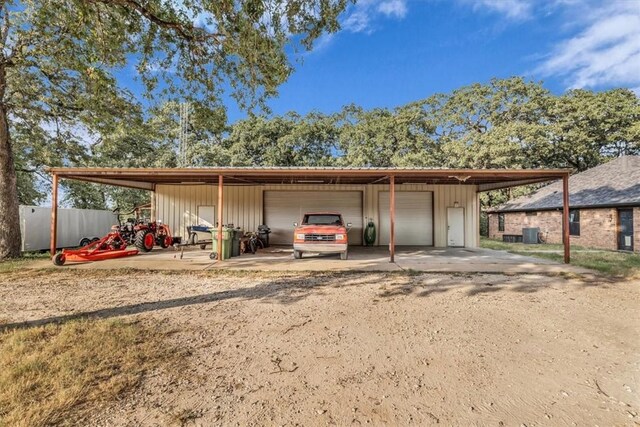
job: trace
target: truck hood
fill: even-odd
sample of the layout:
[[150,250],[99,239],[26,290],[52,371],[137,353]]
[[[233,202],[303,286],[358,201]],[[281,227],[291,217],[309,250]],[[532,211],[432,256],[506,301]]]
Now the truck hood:
[[346,233],[347,231],[344,226],[328,225],[303,225],[296,227],[295,232],[305,233]]

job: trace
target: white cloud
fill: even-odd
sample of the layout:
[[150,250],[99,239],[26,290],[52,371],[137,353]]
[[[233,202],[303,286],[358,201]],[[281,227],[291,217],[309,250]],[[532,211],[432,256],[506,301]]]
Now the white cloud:
[[406,4],[404,0],[388,0],[383,2],[379,4],[377,10],[383,14],[389,17],[404,18],[407,13],[407,8]]
[[640,2],[633,1],[625,2],[621,1],[611,3],[598,9],[591,9],[589,13],[576,14],[575,19],[582,24],[581,29],[575,35],[557,43],[536,71],[544,76],[564,76],[567,86],[573,88],[594,88],[611,85],[633,87],[640,85]]
[[345,30],[356,33],[364,32],[365,33],[370,33],[374,31],[373,25],[379,18],[391,18],[402,19],[408,14],[407,0],[360,0],[352,7],[348,9],[346,16],[342,22],[342,26]]
[[335,37],[335,34],[329,33],[324,33],[314,41],[313,49],[312,52],[317,52],[321,51],[325,49],[332,44],[333,41]]
[[617,86],[633,88],[637,94],[640,87],[640,0],[549,0],[542,2],[535,0],[456,0],[460,3],[473,8],[477,12],[488,12],[501,14],[506,21],[518,21],[541,18],[556,14],[562,15],[562,24],[556,28],[558,39],[544,55],[535,55],[539,62],[533,73],[543,77],[563,77],[568,88],[595,88]]
[[513,20],[521,20],[531,17],[533,10],[533,0],[461,0],[465,3],[473,5],[474,10],[478,11],[479,10],[499,13]]
[[364,32],[368,30],[370,23],[370,19],[368,11],[364,10],[357,10],[348,15],[347,18],[343,21],[342,26],[347,30],[353,32]]

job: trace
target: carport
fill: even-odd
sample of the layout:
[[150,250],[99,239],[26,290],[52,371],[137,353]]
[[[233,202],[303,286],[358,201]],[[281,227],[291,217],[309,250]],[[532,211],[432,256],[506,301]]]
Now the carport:
[[[51,168],[47,170],[53,175],[51,230],[51,254],[55,253],[57,229],[58,187],[60,178],[152,191],[152,219],[155,219],[159,193],[163,194],[163,202],[170,206],[176,205],[171,200],[171,194],[176,193],[182,188],[187,188],[195,194],[200,187],[215,190],[215,208],[219,239],[222,238],[222,226],[225,222],[225,211],[230,218],[232,211],[235,218],[253,215],[261,220],[264,216],[264,193],[273,188],[283,191],[289,188],[303,188],[309,191],[335,191],[339,189],[360,189],[375,196],[372,209],[376,209],[379,228],[387,233],[388,241],[389,261],[394,263],[396,248],[396,221],[398,194],[409,196],[405,189],[431,190],[432,210],[437,203],[439,210],[432,220],[438,222],[438,228],[432,227],[440,243],[450,227],[447,216],[465,202],[459,202],[456,195],[473,194],[462,222],[470,225],[463,233],[463,246],[467,246],[466,234],[472,242],[479,231],[479,211],[478,194],[487,191],[563,179],[563,209],[564,263],[570,261],[568,178],[571,171],[564,169],[474,169],[396,168],[347,168],[251,167],[217,167],[213,168]],[[254,204],[242,204],[233,199],[233,210],[224,204],[229,201],[226,192],[230,195],[245,194]],[[187,214],[180,212],[183,217]]]

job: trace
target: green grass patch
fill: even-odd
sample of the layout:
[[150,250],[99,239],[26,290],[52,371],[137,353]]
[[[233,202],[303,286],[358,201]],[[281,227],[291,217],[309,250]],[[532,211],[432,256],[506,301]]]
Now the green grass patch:
[[48,252],[43,253],[37,252],[30,252],[22,254],[22,257],[3,260],[0,260],[0,273],[11,272],[15,271],[20,270],[28,266],[35,261],[45,259],[49,259],[50,257]]
[[79,320],[66,323],[0,332],[0,422],[0,426],[39,426],[63,424],[76,425],[93,409],[135,389],[146,372],[171,362],[177,353],[171,351],[163,342],[164,335],[137,322],[128,322],[112,320]]
[[[582,267],[598,271],[605,274],[618,277],[631,277],[640,276],[640,255],[628,253],[608,251],[603,251],[599,252],[571,252],[571,264]],[[563,261],[563,254],[544,252],[526,252],[512,251],[516,253],[548,259],[559,262]]]
[[[578,246],[571,246],[571,264],[577,266],[594,270],[611,276],[620,277],[631,277],[640,276],[640,255],[632,253],[602,250],[590,250],[586,248]],[[563,246],[555,244],[527,245],[520,243],[507,243],[500,241],[483,238],[481,241],[481,247],[496,250],[504,250],[513,253],[528,256],[532,256],[559,262],[563,262]]]
[[[551,251],[562,251],[564,248],[562,244],[535,244],[513,243],[507,243],[497,240],[485,238],[481,238],[480,245],[483,248],[496,250],[519,251],[527,252],[528,251],[534,252]],[[576,245],[572,245],[572,250],[584,250],[589,249],[582,246]]]

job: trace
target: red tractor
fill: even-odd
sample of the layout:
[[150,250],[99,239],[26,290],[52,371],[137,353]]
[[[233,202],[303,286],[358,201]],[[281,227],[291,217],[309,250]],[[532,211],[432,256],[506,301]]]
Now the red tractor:
[[[173,237],[169,227],[160,221],[150,221],[142,216],[142,210],[150,210],[150,204],[135,207],[131,212],[123,214],[118,213],[120,225],[114,227],[128,244],[135,245],[141,252],[149,252],[156,245],[166,248],[181,241],[181,237]],[[123,222],[120,217],[135,214],[135,218],[129,218]]]
[[134,227],[135,236],[134,243],[137,248],[144,252],[148,252],[153,249],[154,245],[158,245],[163,248],[167,248],[175,243],[179,243],[181,239],[172,237],[171,232],[168,226],[159,222],[149,222],[147,223],[140,221]]

